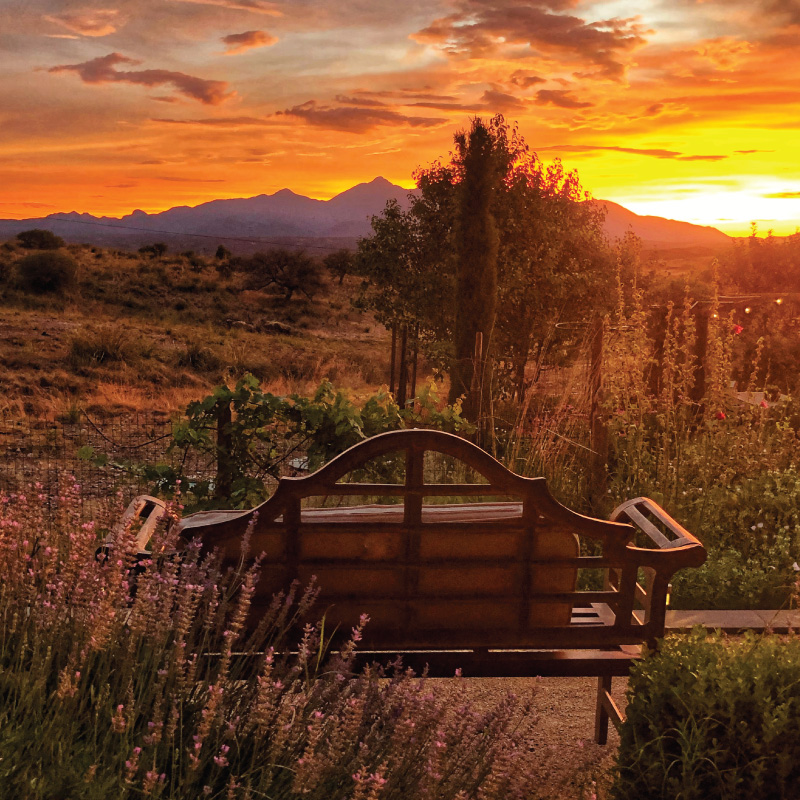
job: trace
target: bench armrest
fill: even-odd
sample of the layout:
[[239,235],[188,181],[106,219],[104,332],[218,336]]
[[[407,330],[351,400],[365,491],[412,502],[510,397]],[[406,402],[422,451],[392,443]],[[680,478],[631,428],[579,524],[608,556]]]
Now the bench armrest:
[[[610,517],[611,521],[628,522],[649,539],[655,547],[649,548],[639,547],[629,544],[628,549],[636,550],[642,559],[642,565],[657,568],[668,563],[671,570],[692,566],[699,567],[705,562],[707,555],[705,548],[697,538],[682,526],[654,501],[643,496],[624,502],[613,511]],[[664,558],[669,552],[670,558]]]

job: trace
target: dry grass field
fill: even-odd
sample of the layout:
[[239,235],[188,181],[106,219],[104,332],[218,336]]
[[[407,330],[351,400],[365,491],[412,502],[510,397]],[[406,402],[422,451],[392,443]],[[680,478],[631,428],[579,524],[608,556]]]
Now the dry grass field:
[[212,259],[168,253],[161,258],[72,244],[66,250],[79,262],[77,284],[66,291],[36,294],[19,287],[16,263],[27,253],[10,242],[0,248],[0,413],[32,416],[65,412],[78,406],[97,413],[148,410],[174,411],[222,381],[234,381],[248,371],[257,376],[267,388],[278,393],[307,392],[327,378],[337,385],[354,389],[373,388],[388,381],[388,334],[368,315],[353,308],[351,301],[357,290],[357,278],[347,278],[342,285],[326,276],[322,289],[309,299],[299,291],[287,302],[282,295],[248,289],[248,276]]

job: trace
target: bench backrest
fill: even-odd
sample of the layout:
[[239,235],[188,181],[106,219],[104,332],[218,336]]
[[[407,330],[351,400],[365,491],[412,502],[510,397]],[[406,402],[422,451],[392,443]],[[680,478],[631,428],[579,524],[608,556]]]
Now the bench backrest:
[[[637,597],[637,574],[644,551],[631,545],[634,530],[629,524],[594,519],[572,512],[553,499],[543,479],[516,476],[481,449],[458,436],[427,430],[408,430],[379,435],[358,444],[308,477],[282,479],[272,499],[247,512],[202,512],[183,519],[182,535],[186,538],[200,537],[207,546],[220,548],[229,563],[239,560],[241,536],[251,526],[250,552],[267,554],[255,600],[256,608],[268,605],[273,595],[296,580],[306,583],[315,575],[321,590],[317,612],[326,614],[326,626],[348,631],[363,612],[372,618],[364,638],[367,647],[395,649],[462,648],[594,647],[647,641],[663,631],[663,617],[647,620],[634,614]],[[452,458],[481,482],[452,484],[430,482],[429,452]],[[375,460],[388,457],[401,468],[402,481],[391,483],[350,482],[346,480]],[[575,590],[580,568],[613,574],[602,589],[584,592]],[[324,498],[390,498],[395,504],[313,508]],[[580,605],[598,611],[586,625],[572,611]],[[595,555],[581,554],[579,536],[595,541]],[[463,499],[492,498],[492,502],[463,503]],[[461,500],[455,504],[441,503],[446,497]]]

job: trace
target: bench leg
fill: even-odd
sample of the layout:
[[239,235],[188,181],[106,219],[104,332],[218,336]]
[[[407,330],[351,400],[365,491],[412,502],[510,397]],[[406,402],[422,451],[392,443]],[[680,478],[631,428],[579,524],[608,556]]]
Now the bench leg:
[[611,691],[612,683],[612,676],[599,676],[598,681],[595,725],[595,743],[602,745],[607,744],[609,716],[606,706],[606,693]]

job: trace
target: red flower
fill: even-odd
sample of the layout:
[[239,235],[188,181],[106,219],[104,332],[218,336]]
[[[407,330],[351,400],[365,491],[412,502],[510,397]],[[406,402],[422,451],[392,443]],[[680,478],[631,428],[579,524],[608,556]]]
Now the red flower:
[[769,408],[769,404],[764,398],[759,404],[761,408]]
[[735,324],[733,327],[733,331],[735,335],[737,335],[741,333],[744,329],[741,325]]
[[722,420],[726,419],[726,415],[723,411],[719,411],[715,414],[716,419]]

